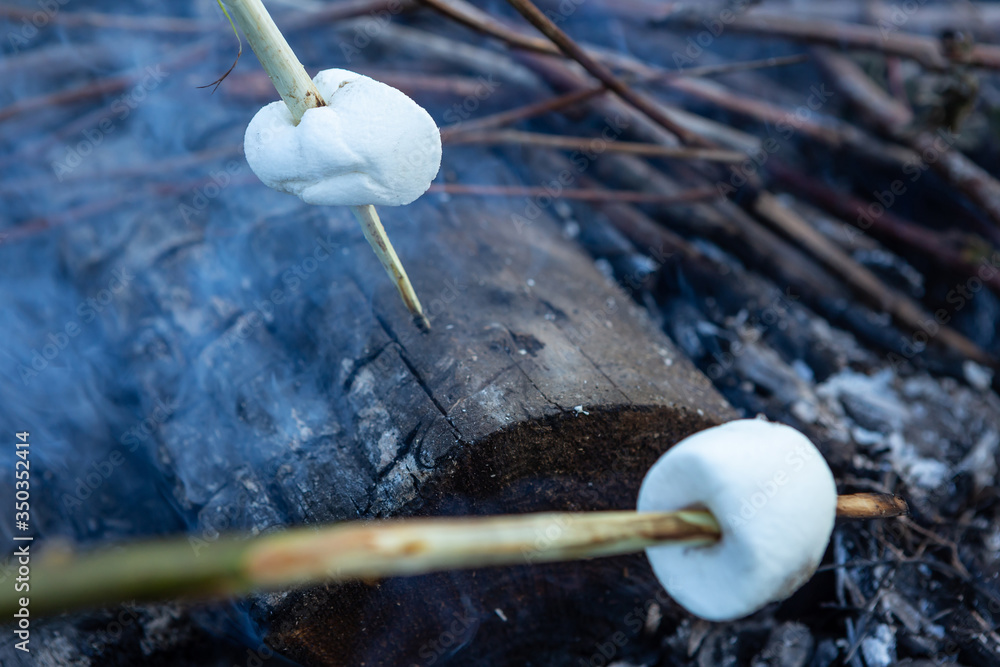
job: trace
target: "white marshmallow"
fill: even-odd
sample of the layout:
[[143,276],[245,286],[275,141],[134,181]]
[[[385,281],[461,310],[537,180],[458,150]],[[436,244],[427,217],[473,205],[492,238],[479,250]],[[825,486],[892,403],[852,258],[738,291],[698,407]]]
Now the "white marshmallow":
[[666,545],[646,549],[654,572],[668,593],[691,613],[711,621],[726,621],[749,615],[771,602],[787,598],[811,577],[821,560],[831,536],[836,513],[837,493],[833,475],[819,451],[803,434],[788,426],[756,419],[734,421],[696,433],[670,448],[647,473],[638,495],[639,512],[668,511],[700,506],[712,512],[722,528],[722,540],[710,546]]
[[413,201],[426,191],[439,170],[441,158],[440,132],[429,114],[401,91],[357,73],[338,69],[319,72],[313,80],[327,105],[306,111],[297,127],[284,102],[278,101],[265,106],[254,116],[246,131],[244,145],[246,158],[251,168],[264,184],[279,191],[297,195],[307,203],[321,205],[404,205]]

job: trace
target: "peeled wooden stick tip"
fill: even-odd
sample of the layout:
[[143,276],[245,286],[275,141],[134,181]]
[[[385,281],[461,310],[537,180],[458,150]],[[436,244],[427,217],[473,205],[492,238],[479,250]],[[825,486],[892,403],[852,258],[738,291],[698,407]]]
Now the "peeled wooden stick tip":
[[361,226],[365,236],[383,267],[396,286],[404,303],[413,316],[414,322],[419,329],[424,332],[430,331],[430,323],[423,311],[422,307],[403,266],[390,243],[374,206],[370,205],[363,206],[352,206],[351,211]]
[[889,518],[907,515],[909,511],[908,505],[904,499],[896,495],[879,493],[858,493],[839,496],[837,500],[837,517],[843,519],[868,519]]

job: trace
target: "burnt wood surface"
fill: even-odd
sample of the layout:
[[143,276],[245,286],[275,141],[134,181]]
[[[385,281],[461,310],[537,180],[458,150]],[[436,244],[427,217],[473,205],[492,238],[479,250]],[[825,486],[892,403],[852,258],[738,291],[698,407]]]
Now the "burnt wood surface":
[[[328,354],[304,359],[330,378],[325,395],[338,414],[328,434],[298,445],[315,463],[303,467],[294,492],[276,499],[296,521],[325,521],[379,516],[493,514],[557,509],[580,510],[632,508],[644,470],[674,441],[734,414],[707,382],[629,299],[564,238],[554,221],[543,215],[522,227],[503,206],[489,211],[457,200],[443,204],[431,197],[416,210],[419,227],[399,235],[409,270],[434,326],[429,335],[415,329],[354,229],[343,230],[360,268],[376,280],[374,311],[358,286],[359,274],[334,275],[314,318],[301,323],[327,339]],[[570,651],[583,653],[658,589],[641,557],[547,566],[532,565],[527,553],[524,566],[330,587],[262,598],[258,617],[268,629],[267,642],[304,664],[400,664],[434,655],[485,664],[515,664],[543,659],[547,651],[557,663]],[[444,645],[457,618],[463,620],[462,650]],[[261,360],[264,376],[245,380],[266,382],[275,368]],[[227,356],[221,367],[235,369],[243,364]],[[242,409],[254,414],[267,413],[263,407]],[[288,489],[279,467],[275,480]],[[258,471],[263,486],[275,484]]]
[[[550,214],[530,200],[493,206],[431,194],[406,209],[384,209],[381,213],[433,324],[428,335],[417,330],[347,210],[317,209],[275,194],[238,247],[178,228],[161,215],[133,221],[124,255],[127,266],[143,265],[141,287],[126,295],[122,311],[145,334],[145,344],[129,347],[148,415],[164,405],[170,417],[141,443],[150,456],[146,479],[157,479],[185,517],[192,548],[203,553],[226,531],[265,532],[292,525],[410,515],[460,515],[633,508],[642,476],[654,459],[683,436],[735,416],[735,412],[622,289],[599,271]],[[641,555],[579,563],[535,565],[527,553],[523,565],[327,587],[260,596],[250,602],[251,616],[271,649],[306,665],[401,664],[425,661],[486,664],[557,664],[573,655],[588,657],[634,608],[665,597]],[[239,301],[216,298],[214,312],[189,307],[229,262],[255,262],[253,285]],[[171,613],[178,636],[201,637],[198,621],[182,609]],[[139,648],[127,638],[114,644],[114,655],[133,655]],[[178,660],[177,648],[154,644],[159,654]],[[140,608],[153,619],[165,614],[155,606]],[[109,498],[108,513],[128,511]],[[461,618],[461,638],[448,630]]]
[[[456,201],[436,206],[432,199],[421,210],[420,244],[405,257],[434,324],[431,334],[421,334],[409,324],[390,287],[379,289],[374,315],[359,301],[349,326],[337,328],[344,346],[362,350],[354,358],[323,360],[335,378],[329,399],[347,407],[341,435],[309,448],[318,456],[326,448],[355,452],[356,471],[334,470],[307,494],[313,506],[357,504],[362,516],[495,514],[556,509],[581,510],[632,508],[644,470],[674,441],[734,414],[707,382],[616,286],[563,238],[557,225],[545,216],[519,228],[504,208],[488,211]],[[519,664],[553,651],[561,655],[597,641],[629,611],[658,590],[640,557],[546,566],[531,565],[528,553],[522,566],[317,589],[267,600],[268,641],[305,664],[402,664],[422,654],[453,653],[439,639],[456,617],[468,622],[457,659],[486,664]],[[440,287],[457,291],[448,307],[436,308]],[[365,495],[348,498],[341,490],[361,487]],[[330,289],[331,305],[349,290]],[[624,567],[636,579],[622,586]],[[307,519],[349,518],[331,513]]]

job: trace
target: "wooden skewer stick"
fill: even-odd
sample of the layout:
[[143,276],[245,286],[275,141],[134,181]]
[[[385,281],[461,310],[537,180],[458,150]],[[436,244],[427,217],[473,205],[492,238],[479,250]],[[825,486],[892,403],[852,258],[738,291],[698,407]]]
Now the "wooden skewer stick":
[[837,517],[841,519],[869,519],[898,517],[908,514],[909,510],[907,503],[899,496],[875,493],[856,493],[858,494],[842,495],[838,497],[837,506]]
[[361,226],[365,236],[385,270],[396,286],[405,305],[412,315],[415,323],[419,329],[425,332],[430,331],[430,322],[423,312],[422,307],[402,264],[390,242],[374,206],[352,206],[351,210],[354,216]]
[[[295,123],[299,122],[306,111],[327,104],[260,0],[224,0],[232,17],[240,27],[269,77],[291,113]],[[415,322],[422,331],[429,331],[430,324],[408,277],[382,225],[374,205],[351,206],[352,212],[361,225],[365,236],[385,270],[396,286],[404,303],[412,314]]]
[[[489,517],[438,518],[353,522],[318,528],[299,528],[249,539],[222,537],[212,543],[184,538],[143,543],[77,556],[63,552],[49,552],[32,571],[30,600],[32,613],[37,615],[130,601],[182,598],[205,599],[244,594],[253,590],[276,590],[309,583],[380,578],[454,569],[574,560],[639,552],[648,547],[668,543],[711,545],[724,534],[712,513],[701,509],[671,512],[641,513],[630,511],[531,514]],[[881,519],[906,513],[906,503],[897,497],[878,494],[855,494],[838,498],[838,517],[854,519]],[[11,586],[0,590],[0,615],[9,615],[18,609],[18,595]]]

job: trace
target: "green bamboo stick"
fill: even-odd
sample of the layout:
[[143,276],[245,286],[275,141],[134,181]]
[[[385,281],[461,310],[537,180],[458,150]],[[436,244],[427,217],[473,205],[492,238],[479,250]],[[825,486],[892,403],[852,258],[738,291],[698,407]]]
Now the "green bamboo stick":
[[325,102],[309,76],[260,0],[224,0],[231,16],[240,27],[279,94],[285,102],[297,124],[308,109],[323,106]]
[[305,584],[417,574],[444,570],[571,560],[639,552],[649,546],[671,542],[709,544],[720,538],[720,526],[707,510],[640,514],[634,511],[531,514],[491,517],[418,519],[345,523],[319,529],[300,528],[242,540],[226,535],[214,542],[194,544],[187,538],[141,543],[79,555],[57,553],[41,560],[31,568],[29,592],[16,592],[13,585],[0,589],[0,617],[10,618],[27,596],[32,617],[83,608],[127,602],[173,599],[207,599],[242,595],[254,590],[278,590]]
[[[28,591],[16,591],[14,584],[0,588],[0,617],[10,619],[26,597],[31,616],[126,602],[174,599],[208,599],[241,595],[256,590],[278,590],[306,584],[412,575],[444,570],[563,561],[633,553],[661,544],[711,545],[724,535],[714,516],[704,509],[640,513],[633,511],[528,514],[486,517],[438,518],[349,522],[318,528],[302,528],[246,539],[231,534],[209,543],[187,537],[133,544],[75,556],[58,551],[31,563]],[[904,499],[887,494],[862,493],[838,497],[837,517],[846,520],[884,519],[907,514],[908,508]]]

